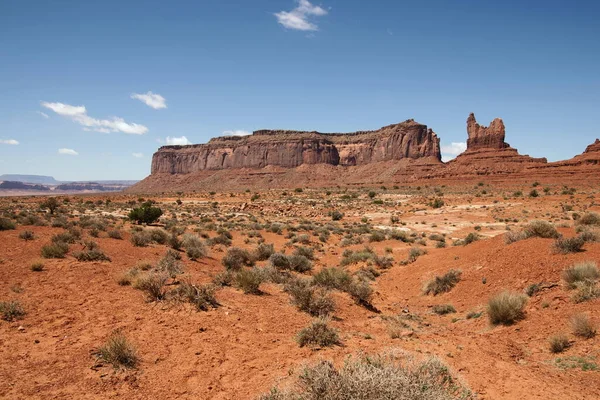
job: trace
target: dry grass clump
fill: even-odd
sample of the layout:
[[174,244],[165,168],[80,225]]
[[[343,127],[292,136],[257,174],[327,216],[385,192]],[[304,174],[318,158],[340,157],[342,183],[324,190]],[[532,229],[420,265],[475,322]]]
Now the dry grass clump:
[[183,272],[183,265],[180,261],[182,256],[177,252],[173,250],[169,249],[166,253],[164,257],[160,259],[156,266],[156,270],[160,272],[165,273],[170,277],[174,277]]
[[186,253],[190,260],[196,260],[203,257],[206,257],[207,253],[207,250],[202,241],[196,234],[187,233],[183,235],[182,244],[186,251]]
[[524,308],[527,303],[527,296],[523,294],[514,292],[504,291],[489,299],[487,309],[488,316],[490,321],[493,325],[503,324],[504,325],[509,325],[524,318],[525,314]]
[[581,313],[575,315],[571,317],[570,322],[573,333],[576,336],[589,339],[596,335],[596,327],[590,319],[586,314]]
[[578,236],[577,237],[567,238],[557,238],[553,246],[553,251],[556,253],[565,254],[579,252],[582,248],[585,243],[582,237]]
[[118,229],[113,229],[108,231],[108,237],[114,239],[121,240],[122,238],[122,232]]
[[600,226],[600,214],[593,212],[587,212],[575,222],[579,225],[596,226]]
[[313,282],[318,285],[332,289],[345,290],[351,284],[353,279],[351,275],[344,269],[336,267],[326,267],[328,268],[323,268],[313,276]]
[[43,262],[39,261],[34,261],[30,266],[30,270],[34,272],[40,272],[44,270],[44,266]]
[[423,290],[424,294],[428,294],[437,295],[442,293],[449,292],[460,280],[462,272],[459,270],[451,270],[442,276],[436,276],[434,279],[427,282]]
[[20,319],[26,314],[21,304],[17,301],[2,301],[0,304],[0,314],[3,320],[8,321],[12,321]]
[[302,329],[297,335],[297,341],[300,347],[308,346],[313,347],[330,347],[341,343],[336,329],[330,327],[326,319],[321,318],[313,321],[310,325]]
[[307,366],[300,372],[293,390],[281,390],[274,388],[267,394],[261,396],[259,400],[339,400],[358,399],[381,400],[451,400],[456,399],[471,400],[475,398],[468,389],[452,376],[449,368],[436,359],[432,358],[422,362],[418,362],[406,356],[401,359],[391,354],[373,356],[365,355],[347,359],[343,366],[337,369],[331,361],[321,361],[313,366]]
[[0,218],[0,231],[11,230],[17,229],[16,228],[16,224],[15,226],[14,222],[7,218]]
[[145,247],[149,245],[151,243],[152,239],[150,234],[146,231],[135,231],[137,232],[132,232],[130,239],[131,243],[136,247]]
[[199,311],[207,311],[213,308],[217,308],[219,304],[215,297],[216,289],[214,285],[195,285],[188,281],[184,281],[177,289],[174,294],[177,297],[191,304]]
[[536,220],[532,221],[524,227],[523,231],[519,232],[508,232],[505,236],[505,242],[508,244],[518,241],[534,237],[545,238],[552,238],[557,239],[561,236],[554,226],[554,225],[546,221]]
[[549,338],[549,348],[552,353],[561,353],[570,346],[569,340],[567,336],[562,333],[557,334],[553,335]]
[[19,238],[26,241],[28,241],[33,240],[35,237],[34,233],[31,231],[26,230],[21,232],[20,231]]
[[104,345],[99,349],[97,354],[100,359],[113,365],[114,368],[118,368],[122,367],[127,368],[135,368],[140,361],[135,348],[128,340],[123,333],[116,331],[109,337]]
[[254,251],[254,256],[255,260],[259,261],[263,261],[267,260],[275,253],[274,246],[275,245],[271,244],[260,243]]
[[449,304],[445,304],[443,305],[434,305],[432,309],[432,311],[436,314],[440,315],[444,315],[457,312],[453,305]]
[[146,293],[148,301],[161,301],[165,299],[167,293],[165,287],[165,285],[168,279],[168,275],[164,273],[150,272],[149,273],[143,274],[137,277],[133,283],[133,287]]
[[227,251],[226,255],[222,258],[222,263],[227,270],[239,271],[245,266],[253,266],[255,262],[253,257],[249,251],[247,250],[236,247],[232,247]]
[[292,303],[300,310],[306,312],[311,315],[319,317],[324,317],[332,314],[335,310],[335,303],[326,289],[312,286],[310,281],[306,279],[293,279],[285,285],[284,289],[291,297]]
[[260,285],[264,280],[263,274],[260,269],[255,268],[250,269],[242,269],[236,272],[234,276],[234,282],[236,286],[241,289],[244,293],[249,294],[261,294]]
[[600,271],[599,271],[596,263],[592,261],[587,261],[578,263],[573,266],[568,268],[563,271],[562,277],[565,282],[570,289],[575,289],[578,283],[582,283],[588,281],[597,281],[600,277]]

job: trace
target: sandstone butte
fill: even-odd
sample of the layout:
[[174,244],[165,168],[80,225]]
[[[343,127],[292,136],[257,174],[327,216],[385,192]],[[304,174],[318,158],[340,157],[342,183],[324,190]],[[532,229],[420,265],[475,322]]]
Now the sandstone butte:
[[376,130],[350,133],[326,133],[282,130],[259,130],[248,136],[227,136],[214,138],[205,144],[161,147],[153,156],[150,176],[127,190],[131,192],[151,192],[175,190],[235,189],[307,186],[311,187],[345,185],[402,184],[424,180],[452,180],[479,179],[483,176],[503,178],[510,176],[516,180],[549,177],[566,180],[598,180],[600,176],[600,143],[598,139],[581,154],[569,160],[548,163],[545,158],[535,158],[520,154],[505,141],[506,132],[503,120],[497,117],[487,127],[478,124],[473,113],[467,118],[467,150],[448,163],[441,162],[440,141],[434,130],[411,119]]

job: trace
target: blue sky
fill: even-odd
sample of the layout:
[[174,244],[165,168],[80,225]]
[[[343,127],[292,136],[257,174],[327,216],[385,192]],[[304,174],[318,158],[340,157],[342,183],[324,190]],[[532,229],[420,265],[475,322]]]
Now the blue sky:
[[466,117],[472,111],[485,126],[495,117],[503,118],[507,128],[507,141],[523,153],[559,161],[579,153],[600,134],[598,119],[600,107],[600,1],[419,1],[297,0],[114,1],[0,0],[0,173],[47,174],[61,180],[140,179],[149,174],[152,152],[168,141],[202,143],[225,132],[250,132],[257,129],[277,128],[342,132],[371,129],[413,118],[435,130],[445,146],[466,141]]

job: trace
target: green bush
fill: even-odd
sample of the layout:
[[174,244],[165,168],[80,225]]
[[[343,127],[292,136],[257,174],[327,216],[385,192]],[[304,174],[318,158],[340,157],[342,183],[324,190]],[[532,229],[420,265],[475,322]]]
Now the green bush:
[[130,211],[128,215],[129,219],[139,224],[143,223],[150,224],[158,220],[162,215],[162,210],[158,207],[154,207],[151,202],[145,202],[141,206]]

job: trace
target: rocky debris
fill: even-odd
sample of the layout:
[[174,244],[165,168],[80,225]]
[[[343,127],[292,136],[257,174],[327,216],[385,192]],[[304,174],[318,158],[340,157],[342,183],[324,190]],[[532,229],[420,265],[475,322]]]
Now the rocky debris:
[[475,150],[483,148],[498,149],[510,148],[509,144],[505,142],[505,127],[502,119],[498,118],[494,119],[488,127],[482,126],[477,123],[474,113],[471,113],[467,120],[467,131],[468,135],[467,146],[467,151],[471,150]]
[[276,131],[262,130],[245,137],[221,137],[212,139],[206,144],[183,146],[163,146],[154,154],[152,162],[152,173],[185,174],[206,170],[277,167],[294,168],[303,165],[323,164],[337,166],[358,166],[372,163],[392,160],[430,158],[441,164],[440,146],[438,136],[429,128],[411,119],[401,123],[388,126],[375,131],[365,131],[346,134],[274,130]]

